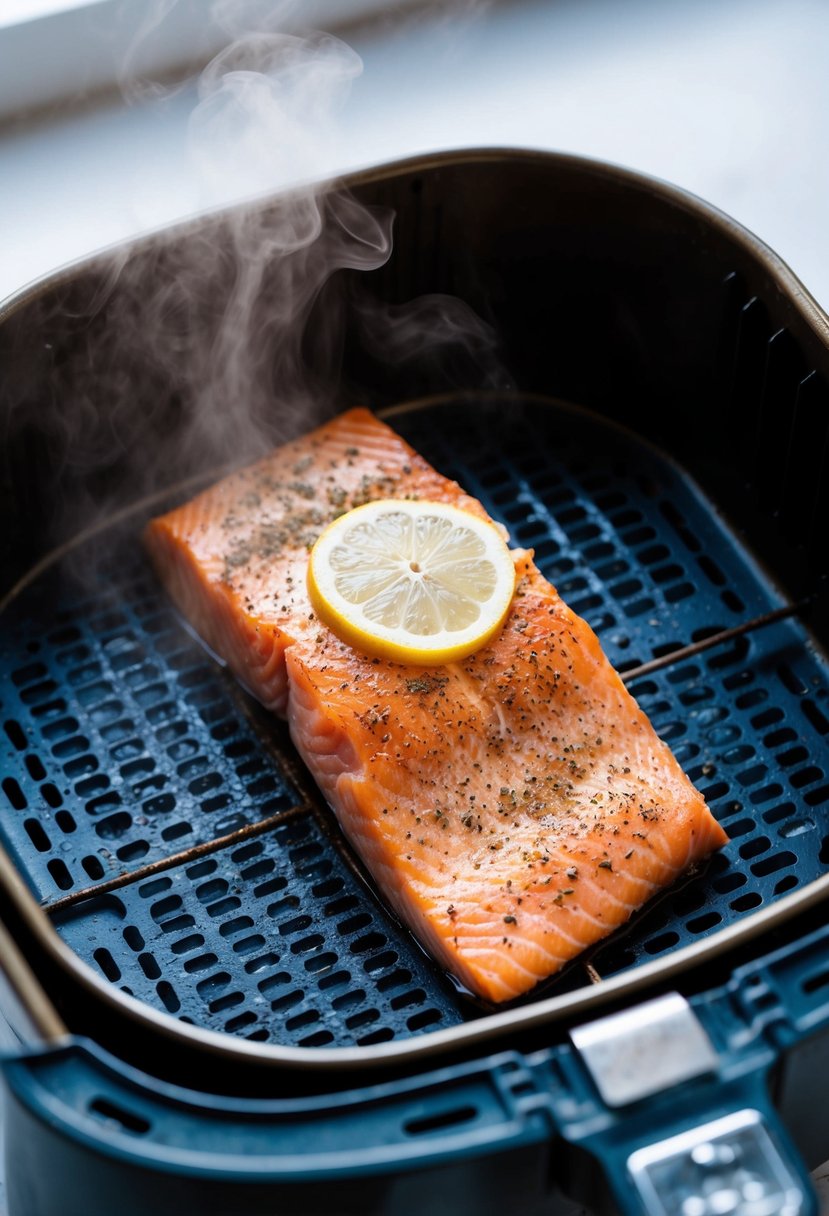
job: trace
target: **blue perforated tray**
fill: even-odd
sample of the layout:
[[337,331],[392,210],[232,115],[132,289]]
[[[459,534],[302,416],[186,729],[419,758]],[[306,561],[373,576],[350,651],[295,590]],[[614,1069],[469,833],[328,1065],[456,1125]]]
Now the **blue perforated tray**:
[[[271,818],[270,828],[216,850],[53,913],[61,937],[112,984],[186,1021],[251,1039],[312,1047],[380,1043],[456,1024],[486,1011],[455,988],[379,903],[290,750],[285,731],[253,704],[193,638],[160,592],[139,548],[140,517],[100,534],[72,555],[72,575],[54,566],[25,589],[0,620],[2,636],[3,812],[0,837],[38,898],[48,906],[75,892]],[[391,412],[390,421],[428,460],[461,484],[509,527],[514,544],[534,548],[541,569],[597,632],[620,671],[779,605],[774,588],[691,482],[656,450],[597,417],[560,404],[506,395],[447,399]],[[633,683],[633,692],[728,831],[732,841],[703,871],[636,917],[631,927],[593,952],[590,964],[605,977],[731,924],[829,869],[829,785],[825,768],[829,707],[828,672],[798,623],[786,621]],[[587,982],[579,963],[543,989],[545,996]]]

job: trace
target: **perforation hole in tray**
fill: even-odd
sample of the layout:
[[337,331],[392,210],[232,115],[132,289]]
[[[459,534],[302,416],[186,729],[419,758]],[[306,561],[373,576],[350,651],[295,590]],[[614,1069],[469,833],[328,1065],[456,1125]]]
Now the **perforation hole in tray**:
[[[2,687],[4,834],[37,893],[48,900],[287,810],[302,797],[230,683],[169,610],[135,544],[133,562],[120,561],[120,582],[112,584],[112,564],[85,590],[45,575],[2,622],[6,679]],[[261,837],[119,890],[117,906],[93,899],[56,918],[58,931],[107,981],[188,1022],[252,1039],[314,1046],[380,1042],[445,1026],[480,1013],[442,976],[358,879],[314,812],[308,811]],[[770,606],[770,590],[691,485],[649,449],[566,408],[504,402],[510,425],[495,427],[486,409],[473,403],[413,412],[393,422],[428,459],[482,500],[494,516],[509,519],[514,542],[534,546],[540,568],[597,630],[613,663],[627,668]],[[798,642],[797,625],[783,624],[636,682],[631,689],[732,835],[732,843],[695,876],[659,899],[591,957],[600,974],[609,975],[703,938],[829,869],[829,790],[823,758],[829,719],[826,673]],[[33,639],[40,645],[36,662],[27,651]]]
[[[367,893],[348,871],[320,881],[316,861],[330,846],[311,814],[278,829],[274,834],[190,866],[179,867],[160,878],[118,892],[130,924],[111,926],[112,937],[122,935],[134,957],[121,957],[121,981],[134,995],[151,1002],[160,975],[170,978],[180,1014],[207,1028],[299,1045],[362,1042],[368,1030],[393,1038],[402,1015],[423,1006],[431,1026],[445,1021],[444,997],[420,954],[408,941],[389,950],[390,934]],[[91,929],[82,917],[83,904],[61,931],[76,949]],[[408,963],[403,991],[382,984],[403,955]],[[310,926],[327,923],[336,931],[334,940],[322,932],[308,932]],[[137,926],[146,923],[147,911],[156,928],[148,934]],[[358,910],[346,919],[337,919],[337,912]],[[326,871],[336,869],[336,861],[327,859]],[[170,991],[163,1004],[170,1009]]]

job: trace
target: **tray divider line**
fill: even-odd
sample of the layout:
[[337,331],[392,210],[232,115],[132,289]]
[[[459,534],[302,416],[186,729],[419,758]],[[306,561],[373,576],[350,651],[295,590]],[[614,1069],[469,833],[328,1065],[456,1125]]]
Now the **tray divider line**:
[[312,810],[309,804],[303,801],[273,815],[220,836],[102,881],[76,890],[54,900],[42,901],[40,906],[50,915],[55,915],[81,902],[106,894],[217,852],[260,836],[293,819]]
[[712,648],[754,631],[800,614],[812,602],[814,597],[810,597],[774,610],[751,619],[731,628],[720,631],[700,640],[620,673],[623,683],[628,684],[646,675],[687,659]]

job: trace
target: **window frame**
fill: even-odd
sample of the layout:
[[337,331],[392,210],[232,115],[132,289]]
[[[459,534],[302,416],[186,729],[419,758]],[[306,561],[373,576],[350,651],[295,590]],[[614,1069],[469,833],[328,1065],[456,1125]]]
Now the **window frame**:
[[[230,41],[227,30],[204,19],[210,8],[203,0],[175,0],[157,28],[144,37],[148,6],[140,0],[56,0],[52,11],[20,16],[4,22],[0,16],[0,124],[46,110],[59,112],[61,107],[79,105],[100,92],[124,90],[131,78],[158,80],[184,78],[196,72]],[[334,31],[346,25],[392,15],[400,9],[413,7],[419,0],[307,0],[287,6],[283,29],[312,28]],[[239,28],[261,28],[262,0],[237,0],[233,10],[234,22]]]

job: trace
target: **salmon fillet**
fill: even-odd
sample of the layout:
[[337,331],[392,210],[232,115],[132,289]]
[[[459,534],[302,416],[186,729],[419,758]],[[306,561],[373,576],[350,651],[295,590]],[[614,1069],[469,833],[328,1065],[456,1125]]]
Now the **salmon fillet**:
[[515,551],[517,589],[503,632],[472,657],[440,667],[411,667],[359,654],[319,622],[311,611],[306,590],[308,547],[332,517],[372,498],[412,497],[449,502],[488,519],[484,507],[430,467],[403,440],[366,410],[352,410],[149,524],[145,539],[164,581],[184,615],[263,705],[287,716],[294,743],[384,897],[437,961],[473,993],[496,1003],[520,996],[629,919],[649,898],[728,839],[620,679],[589,626],[569,609],[524,551]]
[[186,504],[149,524],[144,537],[159,574],[177,606],[214,653],[224,660],[239,680],[266,708],[285,716],[288,696],[285,654],[289,645],[320,628],[312,613],[306,590],[308,551],[322,528],[347,509],[381,497],[410,497],[448,502],[487,519],[483,506],[433,469],[398,436],[366,409],[354,409],[311,433],[274,451],[253,465],[235,472]]

